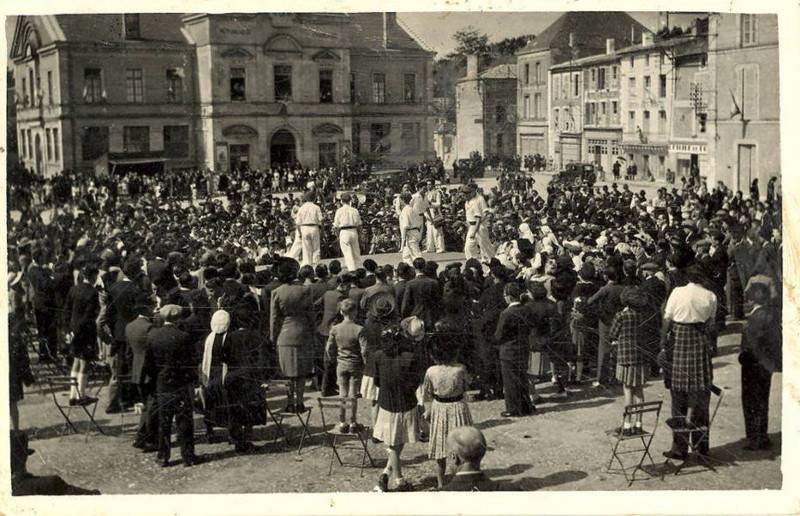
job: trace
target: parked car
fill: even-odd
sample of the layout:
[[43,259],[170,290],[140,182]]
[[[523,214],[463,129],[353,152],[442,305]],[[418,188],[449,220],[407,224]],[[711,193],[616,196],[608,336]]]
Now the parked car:
[[595,168],[595,164],[589,163],[569,163],[555,176],[551,182],[566,184],[577,184],[588,183],[591,188],[597,180],[597,173]]

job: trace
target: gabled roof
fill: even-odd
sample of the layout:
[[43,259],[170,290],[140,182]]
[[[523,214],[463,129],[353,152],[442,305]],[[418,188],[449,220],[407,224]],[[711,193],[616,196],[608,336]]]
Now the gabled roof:
[[706,37],[698,36],[689,34],[681,36],[664,39],[657,39],[650,45],[645,46],[640,44],[628,46],[617,50],[617,54],[621,55],[628,54],[634,54],[639,52],[656,50],[657,49],[672,49],[676,56],[690,55],[707,52],[708,45],[708,41]]
[[[349,13],[351,21],[348,29],[352,48],[371,49],[378,49],[383,48],[383,12],[371,12],[369,13]],[[387,48],[397,50],[408,50],[429,51],[417,41],[398,23],[395,13],[387,13]]]
[[480,77],[484,79],[517,79],[517,66],[514,64],[501,64],[491,67],[480,74]]
[[[605,40],[612,37],[615,41],[615,47],[621,47],[628,46],[641,39],[641,35],[643,31],[651,32],[646,27],[624,12],[575,11],[565,13],[557,19],[516,54],[521,55],[550,49],[560,51],[554,52],[553,65],[569,59],[569,43],[570,33],[574,33],[574,42],[578,58],[605,52]],[[633,40],[630,38],[633,26]]]
[[[65,36],[68,41],[95,42],[104,42],[113,43],[125,41],[123,30],[123,14],[70,14],[68,15],[56,15],[55,17]],[[143,13],[139,15],[141,41],[156,41],[187,42],[181,31],[183,25],[180,14],[170,13]]]
[[596,64],[612,63],[620,60],[621,58],[617,51],[612,53],[606,53],[589,56],[574,60],[561,63],[561,64],[549,67],[552,70],[566,70],[572,68],[579,68],[585,66]]

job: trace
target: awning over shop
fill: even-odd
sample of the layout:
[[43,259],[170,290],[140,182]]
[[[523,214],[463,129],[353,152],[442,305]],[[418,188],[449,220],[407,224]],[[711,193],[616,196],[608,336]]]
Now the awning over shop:
[[622,142],[621,146],[624,152],[631,154],[652,155],[661,155],[666,156],[669,150],[667,145],[659,144],[645,144],[637,143],[635,144]]
[[155,152],[112,153],[108,153],[95,161],[95,171],[96,175],[102,174],[113,175],[123,175],[134,170],[139,173],[150,174],[162,173],[165,168],[165,164],[168,160],[160,150]]

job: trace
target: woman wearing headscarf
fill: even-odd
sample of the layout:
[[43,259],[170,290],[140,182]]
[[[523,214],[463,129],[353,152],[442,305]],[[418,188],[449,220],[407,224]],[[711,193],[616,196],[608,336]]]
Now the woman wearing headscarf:
[[276,265],[277,278],[281,285],[272,292],[270,315],[270,332],[272,340],[277,346],[279,366],[284,376],[290,380],[285,411],[300,413],[307,411],[303,401],[303,397],[306,377],[310,375],[313,367],[313,350],[315,343],[315,326],[312,297],[310,291],[296,281],[299,264],[295,259],[285,257],[280,259]]
[[211,330],[205,340],[202,353],[200,380],[200,390],[204,413],[204,421],[208,441],[213,443],[218,441],[213,431],[214,427],[228,427],[228,418],[227,405],[223,383],[226,367],[222,359],[224,345],[230,325],[230,314],[224,310],[218,310],[213,315],[210,322]]

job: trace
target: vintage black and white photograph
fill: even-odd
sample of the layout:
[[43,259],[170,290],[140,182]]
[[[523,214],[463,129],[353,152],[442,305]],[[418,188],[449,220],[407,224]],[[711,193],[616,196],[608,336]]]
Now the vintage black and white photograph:
[[119,4],[99,13],[6,15],[6,217],[10,495],[25,495],[361,493],[400,505],[404,498],[372,493],[602,491],[782,490],[786,470],[783,461],[783,240],[781,142],[781,103],[779,53],[779,13],[762,12],[577,10],[385,12],[381,9],[343,11],[269,12],[107,12],[136,6]]

